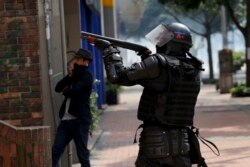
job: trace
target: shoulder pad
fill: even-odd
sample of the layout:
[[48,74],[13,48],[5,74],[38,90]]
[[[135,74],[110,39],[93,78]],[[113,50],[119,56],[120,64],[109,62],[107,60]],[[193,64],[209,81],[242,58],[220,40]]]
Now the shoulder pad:
[[161,64],[163,66],[170,65],[171,67],[171,63],[173,65],[179,65],[180,64],[178,59],[177,59],[173,57],[174,58],[165,55],[159,54],[155,54],[155,58],[156,56],[157,58]]
[[166,59],[164,58],[165,57],[160,54],[155,54],[155,56],[159,61],[161,64],[161,65],[165,66],[166,64]]
[[202,64],[203,64],[205,63],[201,60],[200,60],[196,57],[191,54],[192,53],[187,52],[188,56],[191,58],[196,69],[198,69],[202,71],[204,71],[203,67],[202,69]]
[[157,54],[156,55],[156,56],[159,60],[163,66],[169,65],[170,66],[179,66],[180,64],[180,60],[173,56],[169,56],[164,54],[165,55]]

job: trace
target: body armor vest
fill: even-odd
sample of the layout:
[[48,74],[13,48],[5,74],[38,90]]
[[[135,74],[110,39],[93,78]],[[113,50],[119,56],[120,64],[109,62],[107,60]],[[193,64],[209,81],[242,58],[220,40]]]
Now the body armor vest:
[[165,63],[161,63],[163,69],[159,77],[151,82],[154,84],[164,84],[166,88],[162,91],[157,92],[152,89],[144,88],[141,98],[138,111],[138,119],[144,121],[158,121],[163,124],[172,125],[176,125],[185,126],[193,124],[194,109],[200,89],[200,78],[199,74],[201,65],[201,63],[198,69],[196,62],[191,59],[185,58],[180,58],[169,56],[164,55]]

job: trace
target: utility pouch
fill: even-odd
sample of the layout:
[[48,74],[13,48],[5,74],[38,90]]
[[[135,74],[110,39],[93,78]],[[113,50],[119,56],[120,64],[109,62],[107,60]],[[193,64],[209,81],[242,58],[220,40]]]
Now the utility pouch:
[[[199,129],[193,126],[191,128],[187,128],[188,137],[190,148],[190,153],[189,151],[191,163],[194,164],[198,164],[198,167],[207,167],[207,165],[204,158],[202,157],[200,149],[199,140],[208,147],[210,148],[215,155],[219,156],[220,154],[220,153],[216,145],[210,141],[209,141],[205,139],[199,135]],[[208,144],[212,145],[216,150],[216,152],[211,148]]]
[[147,127],[142,131],[139,142],[139,146],[140,148],[139,153],[145,157],[154,159],[155,158],[165,158],[169,156],[186,155],[188,155],[190,148],[189,149],[188,136],[186,130],[187,129],[177,129],[163,130],[162,128],[158,127]]

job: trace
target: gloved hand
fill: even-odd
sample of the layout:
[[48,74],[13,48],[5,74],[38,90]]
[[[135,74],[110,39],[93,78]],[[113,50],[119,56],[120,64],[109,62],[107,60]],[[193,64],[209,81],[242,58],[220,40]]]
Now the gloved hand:
[[97,48],[101,51],[103,52],[105,49],[111,46],[111,43],[109,41],[100,39],[95,39],[94,43]]
[[110,55],[114,53],[120,53],[120,52],[116,47],[112,46],[112,45],[109,41],[100,39],[95,39],[95,43],[94,43],[97,48],[102,52],[104,58],[109,56]]

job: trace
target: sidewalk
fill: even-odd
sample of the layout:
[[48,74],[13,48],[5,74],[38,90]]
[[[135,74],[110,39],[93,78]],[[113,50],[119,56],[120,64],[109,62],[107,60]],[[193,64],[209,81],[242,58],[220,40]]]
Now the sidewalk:
[[[209,167],[248,167],[250,163],[250,98],[231,98],[230,94],[219,94],[213,85],[204,85],[199,96],[196,109],[195,122],[195,126],[199,127],[201,135],[216,144],[220,150],[221,155],[218,157],[211,152],[206,146],[201,143],[202,154],[205,157]],[[138,151],[138,145],[133,143],[135,132],[138,126],[141,122],[136,119],[136,112],[142,88],[140,87],[134,87],[128,88],[126,87],[120,97],[120,105],[109,106],[103,113],[100,125],[103,132],[91,153],[91,161],[92,167],[133,167]],[[81,167],[78,165],[74,165],[74,167]],[[137,131],[139,135],[141,130]]]
[[249,167],[250,161],[250,98],[233,98],[228,94],[220,94],[214,90],[214,87],[208,86],[203,86],[197,105],[197,110],[195,118],[195,124],[200,128],[200,132],[203,137],[205,137],[213,142],[219,147],[221,155],[218,157],[213,154],[207,147],[201,144],[203,156],[205,157],[209,167]]
[[[142,123],[136,119],[136,114],[137,108],[142,88],[137,86],[128,88],[125,87],[123,92],[120,96],[120,104],[116,105],[110,106],[104,111],[100,125],[104,132],[99,141],[96,145],[94,150],[92,152],[91,161],[92,167],[130,167],[134,166],[134,162],[136,158],[138,150],[137,144],[133,144],[134,137],[136,129]],[[140,129],[137,133],[139,134]]]

